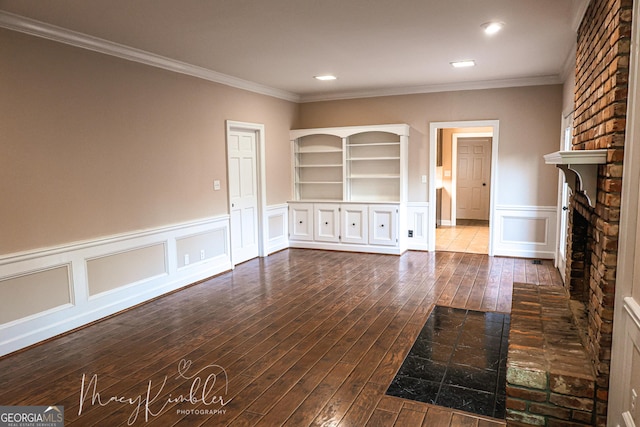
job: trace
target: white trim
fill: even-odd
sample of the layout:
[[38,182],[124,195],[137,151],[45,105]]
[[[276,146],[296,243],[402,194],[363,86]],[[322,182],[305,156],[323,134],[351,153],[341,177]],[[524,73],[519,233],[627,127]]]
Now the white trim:
[[0,27],[51,40],[80,48],[89,50],[162,69],[249,91],[260,94],[295,102],[299,102],[301,98],[297,94],[263,85],[169,58],[139,49],[117,43],[43,22],[4,11],[0,11]]
[[187,63],[107,40],[8,12],[0,10],[0,27],[104,54],[186,75],[240,89],[297,103],[389,96],[468,90],[474,90],[562,84],[563,80],[560,75],[468,82],[428,85],[361,91],[352,91],[304,96],[239,78]]
[[[513,257],[553,259],[555,255],[556,238],[557,206],[504,205],[498,205],[495,209],[495,213],[491,239],[494,243],[494,256],[508,256]],[[508,239],[505,238],[509,231],[505,226],[505,219],[526,220],[543,220],[545,227],[543,241],[527,241]]]
[[[407,220],[407,230],[413,230],[413,237],[407,237],[407,249],[412,250],[428,251],[429,233],[429,202],[409,202],[406,204]],[[421,228],[422,234],[417,233]]]
[[404,251],[398,246],[373,245],[357,244],[334,243],[311,240],[310,241],[290,240],[290,248],[297,248],[314,249],[335,251],[358,252],[394,255],[401,255]]
[[[62,266],[69,266],[69,277],[71,302],[66,304],[5,323],[0,325],[0,355],[4,355],[108,316],[167,293],[231,269],[229,249],[229,217],[225,215],[135,232],[119,234],[65,245],[6,255],[0,259],[0,281],[11,278]],[[166,274],[155,275],[90,297],[88,290],[87,261],[143,247],[162,244],[165,248]],[[220,245],[222,252],[208,259],[177,269],[177,259],[176,240],[196,234],[222,230],[224,238]]]
[[565,60],[561,69],[560,77],[563,83],[566,82],[570,75],[575,72],[576,63],[577,41],[574,42]]
[[[266,251],[266,255],[285,249],[289,247],[289,242],[288,237],[289,233],[288,228],[289,224],[288,213],[288,204],[283,204],[267,206],[266,211],[267,244]],[[278,218],[281,220],[282,234],[272,236],[270,227],[272,218]]]
[[[266,212],[266,155],[265,126],[264,124],[227,120],[226,123],[226,139],[228,144],[229,139],[229,135],[232,130],[236,130],[250,132],[255,132],[257,145],[257,171],[258,199],[258,222],[259,256],[264,257],[268,255],[267,243],[268,241],[268,235]],[[230,197],[229,188],[226,195]],[[227,171],[229,170],[227,161]],[[228,205],[230,207],[230,200]]]
[[306,95],[302,95],[299,102],[304,103],[338,100],[391,96],[432,93],[455,91],[492,89],[518,87],[562,84],[564,82],[559,75],[544,76],[510,79],[455,83],[417,86],[385,89],[361,91],[336,92],[328,94]]
[[[436,163],[437,130],[445,128],[461,128],[492,127],[492,142],[490,203],[489,222],[490,229],[489,250],[489,256],[494,256],[493,225],[495,209],[495,200],[499,185],[498,178],[498,156],[499,134],[499,120],[476,120],[474,121],[465,121],[433,122],[429,123],[429,158],[428,163],[429,174],[428,195],[429,201],[435,201],[436,195],[435,181]],[[430,203],[429,208],[429,233],[430,239],[428,245],[428,251],[435,251],[436,208],[435,203]]]
[[410,132],[410,126],[407,124],[383,124],[379,125],[352,126],[336,127],[319,128],[299,129],[294,129],[290,131],[290,140],[294,141],[299,138],[306,136],[313,135],[324,134],[336,136],[342,138],[346,138],[353,135],[365,132],[386,132],[395,134],[399,136],[404,136],[408,137]]

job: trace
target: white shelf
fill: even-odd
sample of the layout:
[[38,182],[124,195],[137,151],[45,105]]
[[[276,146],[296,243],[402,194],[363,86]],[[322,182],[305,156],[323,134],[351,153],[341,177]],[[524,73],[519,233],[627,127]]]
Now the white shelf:
[[397,156],[399,157],[352,157],[346,160],[351,161],[378,161],[391,160],[395,160],[399,161],[401,157]]
[[401,175],[353,175],[348,178],[352,179],[399,179]]
[[409,125],[381,125],[297,130],[291,131],[293,178],[293,198],[297,201],[340,199],[345,202],[366,200],[380,202],[405,203],[407,198],[407,149]]
[[351,143],[347,144],[347,147],[356,147],[377,146],[399,146],[401,142],[375,142],[371,143]]
[[313,165],[309,164],[311,165],[298,165],[295,167],[302,168],[333,168],[337,167],[342,168],[343,165],[341,164],[323,164]]
[[297,185],[316,184],[337,184],[342,185],[342,181],[301,181],[296,183]]
[[311,149],[307,150],[301,150],[295,151],[295,154],[315,154],[336,153],[342,153],[343,149]]
[[574,193],[577,191],[583,191],[589,203],[594,208],[595,204],[597,190],[598,164],[606,164],[608,150],[603,149],[597,150],[584,150],[558,151],[544,155],[545,163],[555,165],[564,172],[567,183]]

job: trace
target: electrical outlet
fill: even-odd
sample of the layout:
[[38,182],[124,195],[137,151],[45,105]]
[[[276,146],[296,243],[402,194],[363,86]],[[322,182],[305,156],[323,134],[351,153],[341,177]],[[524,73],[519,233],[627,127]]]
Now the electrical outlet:
[[189,254],[185,254],[184,257],[184,264],[187,265],[190,263],[190,259]]
[[200,251],[200,260],[204,260],[205,258],[205,251],[204,249]]

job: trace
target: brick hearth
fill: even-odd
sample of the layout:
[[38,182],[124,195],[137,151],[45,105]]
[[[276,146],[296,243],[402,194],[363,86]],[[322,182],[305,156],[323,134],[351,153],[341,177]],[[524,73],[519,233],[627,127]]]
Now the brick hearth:
[[594,419],[596,378],[589,353],[585,348],[571,311],[569,295],[562,286],[542,286],[514,282],[507,368],[507,426],[537,425],[552,427],[562,427],[593,425]]

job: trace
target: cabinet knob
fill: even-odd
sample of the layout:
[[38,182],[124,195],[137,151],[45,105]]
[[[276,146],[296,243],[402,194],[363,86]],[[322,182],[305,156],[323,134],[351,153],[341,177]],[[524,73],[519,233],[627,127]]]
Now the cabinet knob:
[[303,222],[304,221],[300,220],[299,223],[302,224]]
[[352,226],[355,227],[356,225],[356,223],[352,223]]
[[330,223],[326,222],[325,221],[325,225],[328,225]]
[[384,224],[381,224],[380,227],[383,228],[384,228]]

